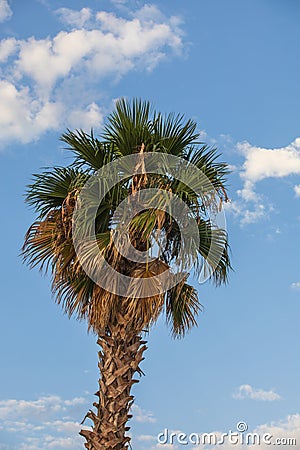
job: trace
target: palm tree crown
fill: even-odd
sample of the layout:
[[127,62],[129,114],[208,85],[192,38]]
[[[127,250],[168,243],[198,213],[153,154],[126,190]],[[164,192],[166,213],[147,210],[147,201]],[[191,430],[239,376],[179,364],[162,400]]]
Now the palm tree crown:
[[[112,321],[116,320],[117,308],[124,308],[131,312],[133,326],[143,329],[155,321],[165,305],[166,318],[175,336],[181,336],[196,323],[196,315],[200,307],[197,293],[193,286],[182,282],[159,298],[146,298],[134,303],[131,298],[116,299],[114,295],[103,291],[84,273],[77,258],[72,241],[72,216],[77,196],[82,187],[95,172],[106,164],[116,159],[139,151],[143,143],[145,152],[163,152],[179,157],[193,164],[203,172],[214,188],[219,200],[226,201],[227,197],[225,184],[228,168],[226,164],[218,161],[216,149],[197,143],[196,123],[191,120],[185,121],[183,116],[171,114],[164,116],[151,110],[151,103],[138,100],[128,101],[122,99],[117,101],[115,110],[108,118],[101,139],[96,138],[92,132],[88,134],[81,130],[73,132],[69,130],[61,138],[75,156],[73,163],[68,167],[55,167],[34,176],[33,183],[28,186],[26,199],[29,205],[33,206],[39,217],[28,230],[23,249],[24,260],[32,267],[38,266],[42,269],[50,269],[52,276],[52,289],[57,301],[69,316],[75,315],[78,319],[87,318],[90,327],[96,331],[103,329]],[[213,267],[211,278],[216,285],[226,283],[230,266],[227,235],[224,229],[215,230],[206,215],[206,207],[201,198],[186,185],[177,180],[153,174],[147,177],[141,188],[157,187],[170,190],[194,210],[199,227],[200,242],[199,255],[207,265]],[[135,266],[124,268],[124,258],[115,258],[115,252],[111,245],[112,217],[118,205],[132,189],[133,181],[126,180],[109,192],[99,207],[96,220],[97,238],[100,248],[109,262],[115,264],[119,271],[131,272],[134,277],[143,276],[141,268]],[[139,244],[143,246],[153,231],[159,227],[165,231],[167,237],[165,247],[160,255],[161,263],[169,264],[177,253],[180,245],[180,236],[174,220],[166,217],[162,218],[158,211],[150,210],[137,215],[131,223],[131,233],[139,240]],[[217,245],[223,248],[218,262],[212,255],[207,259],[211,245],[213,230],[218,235]]]

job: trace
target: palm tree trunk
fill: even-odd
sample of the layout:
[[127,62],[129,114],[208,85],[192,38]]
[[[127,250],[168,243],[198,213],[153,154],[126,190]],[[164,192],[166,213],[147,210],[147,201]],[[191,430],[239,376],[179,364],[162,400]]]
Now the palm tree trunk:
[[86,439],[85,447],[89,450],[126,450],[129,446],[130,438],[126,434],[130,428],[126,424],[132,416],[129,411],[134,399],[130,392],[133,384],[139,381],[133,378],[135,372],[142,374],[139,364],[143,359],[143,353],[147,348],[140,334],[132,330],[128,330],[128,321],[122,315],[118,314],[118,323],[110,327],[107,332],[99,334],[97,342],[101,348],[99,352],[99,362],[98,366],[100,370],[101,376],[99,380],[99,390],[95,395],[100,399],[93,404],[97,409],[97,414],[90,410],[86,416],[93,421],[92,430],[83,430],[79,433]]

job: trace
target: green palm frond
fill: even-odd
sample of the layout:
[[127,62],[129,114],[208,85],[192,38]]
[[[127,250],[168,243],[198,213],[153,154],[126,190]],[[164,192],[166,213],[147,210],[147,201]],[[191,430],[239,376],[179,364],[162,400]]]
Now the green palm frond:
[[196,123],[192,120],[185,121],[184,116],[180,114],[176,115],[172,113],[165,116],[159,113],[153,117],[154,138],[153,139],[159,150],[179,157],[183,155],[187,147],[194,143],[200,134],[196,132]]
[[195,288],[184,281],[183,281],[168,291],[166,295],[166,316],[167,322],[170,326],[173,337],[182,337],[193,327],[197,325],[196,317],[202,308],[202,306],[199,301],[197,292]]
[[206,176],[213,187],[222,197],[223,195],[226,202],[227,198],[225,187],[226,179],[230,171],[227,164],[219,161],[220,154],[218,154],[216,147],[211,147],[207,145],[203,145],[199,147],[193,145],[189,147],[186,153],[183,157],[202,171],[205,176]]
[[201,220],[198,225],[200,238],[199,253],[202,258],[199,262],[197,268],[198,275],[202,271],[203,275],[208,275],[215,285],[218,286],[224,283],[226,284],[228,281],[229,272],[232,268],[229,255],[230,249],[228,242],[227,232],[221,228],[217,228],[212,225],[210,220]]
[[147,145],[151,142],[152,127],[150,113],[151,115],[151,104],[147,101],[142,101],[138,99],[134,99],[131,103],[124,98],[117,101],[115,107],[115,111],[109,115],[104,130],[103,136],[104,140],[111,143],[124,155],[128,155],[139,151],[140,147],[143,143]]
[[64,133],[59,140],[69,145],[65,149],[72,152],[75,156],[74,166],[85,166],[85,165],[94,170],[98,170],[105,165],[117,158],[120,154],[111,141],[107,142],[101,142],[96,138],[95,138],[92,129],[90,135],[82,130],[77,130],[73,132],[67,129],[67,133]]
[[68,194],[74,190],[81,188],[89,178],[89,174],[84,171],[69,167],[55,167],[50,170],[42,172],[43,173],[33,175],[33,183],[28,185],[27,186],[25,198],[26,199],[26,203],[33,207],[36,212],[40,213],[41,218],[55,208],[61,207]]
[[151,106],[150,102],[134,99],[130,102],[123,98],[116,102],[115,111],[108,116],[107,123],[104,130],[103,137],[105,141],[112,142],[115,146],[124,156],[139,151],[141,144],[144,143],[147,151],[156,151],[170,153],[177,156],[181,156],[186,148],[188,146],[195,142],[199,135],[196,131],[196,123],[191,120],[185,120],[183,115],[176,115],[172,113],[165,116],[154,111]]

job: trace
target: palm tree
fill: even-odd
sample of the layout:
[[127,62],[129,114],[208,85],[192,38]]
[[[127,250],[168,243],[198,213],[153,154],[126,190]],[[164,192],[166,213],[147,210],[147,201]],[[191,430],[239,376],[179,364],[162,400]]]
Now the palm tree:
[[[119,203],[131,194],[153,187],[173,193],[187,204],[197,224],[200,240],[196,250],[199,264],[195,269],[205,266],[210,270],[210,279],[216,286],[227,282],[231,267],[227,234],[223,228],[216,227],[208,216],[208,210],[213,206],[219,208],[219,202],[227,201],[226,187],[227,165],[218,161],[217,150],[197,142],[196,123],[179,115],[163,115],[154,111],[149,102],[122,99],[116,102],[115,110],[109,115],[100,139],[81,130],[68,131],[60,137],[74,157],[70,166],[51,168],[33,176],[33,182],[27,187],[26,200],[38,216],[27,232],[22,252],[24,260],[31,268],[37,266],[42,270],[51,272],[53,293],[56,301],[68,315],[87,320],[89,329],[95,333],[100,347],[99,358],[100,379],[95,410],[90,410],[87,414],[93,425],[90,429],[83,429],[80,433],[86,440],[85,447],[90,450],[107,449],[121,450],[128,449],[130,442],[128,421],[131,417],[130,408],[134,399],[130,387],[139,380],[133,378],[135,374],[143,374],[140,366],[146,347],[145,334],[164,311],[173,337],[183,337],[196,323],[196,316],[201,308],[196,289],[188,281],[189,273],[185,273],[179,282],[164,292],[156,292],[151,295],[140,298],[134,287],[124,295],[118,295],[101,287],[86,273],[75,251],[72,232],[72,219],[76,202],[84,185],[96,172],[107,164],[133,154],[145,155],[150,152],[178,157],[202,171],[213,187],[215,193],[209,200],[169,174],[139,174],[122,180],[107,193],[100,203],[95,220],[96,239],[99,251],[110,265],[121,274],[137,279],[154,277],[169,268],[179,253],[180,235],[178,225],[171,215],[155,207],[139,213],[132,219],[128,231],[133,246],[142,251],[149,247],[157,230],[163,233],[164,239],[158,255],[147,264],[130,261],[118,253],[112,239],[114,228],[113,217]],[[213,244],[217,251],[211,251]]]

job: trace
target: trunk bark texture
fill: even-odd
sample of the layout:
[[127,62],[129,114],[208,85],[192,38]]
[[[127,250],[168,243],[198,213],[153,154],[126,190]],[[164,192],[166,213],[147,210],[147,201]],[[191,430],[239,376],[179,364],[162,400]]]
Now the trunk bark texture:
[[101,375],[99,381],[99,391],[95,394],[98,398],[98,401],[94,403],[97,413],[90,410],[86,416],[93,421],[93,425],[92,430],[83,430],[79,433],[86,439],[85,448],[89,450],[126,450],[129,448],[130,438],[126,434],[130,428],[127,424],[128,420],[133,416],[130,413],[130,406],[132,405],[134,398],[131,394],[131,388],[133,384],[138,382],[139,380],[133,378],[135,373],[142,374],[139,365],[143,359],[143,354],[146,349],[146,341],[142,340],[141,334],[127,328],[128,320],[124,317],[118,314],[118,323],[109,327],[106,333],[99,333],[97,342],[101,348],[99,352],[99,367]]

